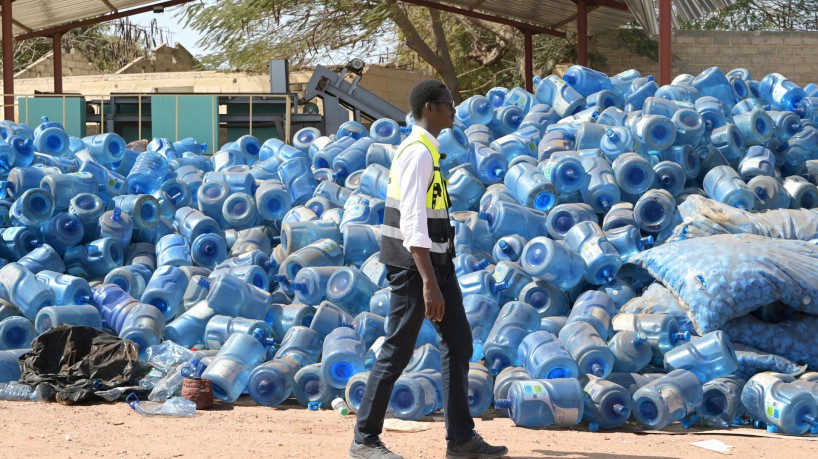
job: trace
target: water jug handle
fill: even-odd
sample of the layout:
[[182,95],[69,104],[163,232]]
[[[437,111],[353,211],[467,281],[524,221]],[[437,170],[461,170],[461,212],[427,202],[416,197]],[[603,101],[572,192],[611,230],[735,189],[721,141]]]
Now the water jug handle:
[[126,398],[125,400],[128,405],[134,410],[136,410],[136,406],[141,402],[135,392],[131,392]]

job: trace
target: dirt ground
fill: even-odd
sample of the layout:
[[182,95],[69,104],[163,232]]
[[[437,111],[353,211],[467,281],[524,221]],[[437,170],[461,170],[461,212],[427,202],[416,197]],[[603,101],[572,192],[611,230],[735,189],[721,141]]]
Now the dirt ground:
[[[25,402],[0,402],[0,458],[85,458],[89,457],[192,458],[345,458],[355,416],[342,417],[333,411],[310,412],[293,402],[277,408],[257,407],[246,397],[234,405],[218,404],[213,411],[201,411],[192,418],[144,417],[132,411],[124,402],[84,406],[66,406]],[[637,434],[635,427],[627,431],[592,433],[580,428],[531,430],[514,427],[510,419],[486,417],[477,421],[477,430],[490,441],[506,444],[510,450],[509,458],[700,458],[724,457],[720,454],[695,447],[689,443],[715,438],[733,446],[732,456],[744,458],[815,458],[818,453],[818,442],[786,437],[762,438],[735,435],[697,434]],[[444,425],[442,415],[421,420],[428,423],[430,430],[414,433],[386,432],[382,438],[392,449],[408,458],[427,459],[444,457]],[[743,428],[734,432],[749,434],[762,431]]]

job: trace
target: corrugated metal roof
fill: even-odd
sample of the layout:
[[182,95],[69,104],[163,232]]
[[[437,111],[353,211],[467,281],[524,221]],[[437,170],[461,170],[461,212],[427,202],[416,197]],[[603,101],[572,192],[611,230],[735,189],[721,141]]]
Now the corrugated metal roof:
[[[426,3],[433,3],[450,6],[508,19],[540,27],[552,28],[561,31],[576,32],[576,4],[570,0],[466,0],[462,1],[440,0],[426,0]],[[657,12],[658,3],[653,0],[611,0],[595,5],[593,0],[588,0],[588,34],[594,35],[610,29],[617,28],[634,20],[641,24],[647,33],[654,35],[658,33]],[[736,0],[673,0],[674,26],[678,20],[688,21],[699,18],[707,14],[735,3]],[[607,5],[618,5],[627,6],[628,10]]]
[[12,6],[13,27],[14,35],[17,35],[64,25],[76,21],[98,17],[116,11],[125,11],[131,8],[160,3],[156,0],[15,0]]

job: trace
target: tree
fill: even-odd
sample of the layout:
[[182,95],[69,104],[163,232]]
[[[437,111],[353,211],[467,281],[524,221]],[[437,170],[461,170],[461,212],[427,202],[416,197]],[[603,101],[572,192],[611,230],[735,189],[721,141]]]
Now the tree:
[[[147,27],[131,23],[126,18],[108,23],[74,29],[64,34],[61,43],[63,50],[74,49],[100,68],[104,72],[112,72],[122,67],[137,57],[145,55],[159,43],[164,42],[169,38],[169,34],[158,27],[155,20]],[[14,43],[14,69],[15,73],[27,67],[52,51],[52,39],[47,37],[39,37]]]
[[723,9],[710,14],[696,21],[682,24],[682,29],[705,30],[733,30],[756,31],[795,31],[818,30],[818,0],[738,0],[737,2]]
[[[461,94],[473,92],[489,84],[503,85],[522,82],[522,33],[510,27],[445,13],[432,9],[407,5],[395,0],[225,0],[217,3],[201,1],[189,4],[179,13],[186,27],[191,27],[205,37],[198,43],[211,53],[202,62],[214,68],[239,68],[250,71],[265,72],[270,59],[287,58],[293,66],[313,64],[317,62],[345,60],[354,56],[368,56],[370,60],[387,55],[387,60],[432,68],[449,87],[458,102]],[[574,51],[568,51],[569,41],[538,35],[535,40],[538,64],[550,68]]]

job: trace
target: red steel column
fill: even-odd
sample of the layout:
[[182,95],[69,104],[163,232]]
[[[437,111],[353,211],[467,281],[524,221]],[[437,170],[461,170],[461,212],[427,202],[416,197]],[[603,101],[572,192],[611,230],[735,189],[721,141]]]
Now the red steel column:
[[[3,70],[3,90],[4,94],[13,94],[14,92],[13,28],[12,21],[12,0],[2,0],[2,20],[0,24],[2,27],[2,50],[3,54],[2,58]],[[14,100],[13,96],[4,96],[4,116],[6,120],[15,120]]]
[[577,10],[577,41],[578,51],[577,49],[578,64],[584,66],[588,67],[588,44],[587,21],[587,0],[576,0]]
[[52,47],[53,51],[53,64],[54,70],[53,74],[54,78],[54,93],[59,94],[63,93],[63,83],[62,60],[62,50],[61,45],[62,33],[56,33],[53,37],[53,43]]
[[672,0],[659,0],[659,85],[665,85],[670,84],[672,79]]
[[524,81],[525,89],[530,92],[533,92],[533,54],[532,31],[525,29],[527,30],[523,30],[524,38],[524,64],[525,70]]

